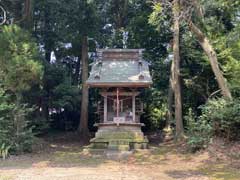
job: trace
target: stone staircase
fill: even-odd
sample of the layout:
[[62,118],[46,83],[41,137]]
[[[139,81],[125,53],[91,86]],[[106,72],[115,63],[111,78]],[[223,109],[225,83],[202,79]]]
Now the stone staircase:
[[105,130],[99,130],[96,134],[95,138],[91,139],[90,141],[91,143],[90,148],[95,149],[104,149],[111,150],[124,151],[128,151],[136,149],[145,149],[147,148],[148,140],[142,133],[140,128],[138,129],[127,129],[119,127],[117,128]]

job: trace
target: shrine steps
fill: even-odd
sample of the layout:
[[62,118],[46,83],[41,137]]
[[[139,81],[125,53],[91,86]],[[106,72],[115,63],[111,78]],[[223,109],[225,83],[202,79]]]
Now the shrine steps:
[[119,126],[112,124],[110,127],[109,124],[106,126],[100,126],[96,134],[95,138],[91,139],[90,141],[91,145],[89,147],[92,149],[103,149],[107,150],[124,151],[130,151],[136,149],[146,149],[148,144],[148,140],[144,135],[141,130],[141,126],[140,126],[136,124],[136,126]]

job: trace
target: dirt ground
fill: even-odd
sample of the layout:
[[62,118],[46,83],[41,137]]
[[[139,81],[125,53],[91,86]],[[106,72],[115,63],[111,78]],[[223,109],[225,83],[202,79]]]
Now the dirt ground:
[[0,160],[0,180],[240,180],[240,171],[239,164],[224,158],[225,156],[221,154],[214,149],[193,154],[181,151],[181,145],[176,146],[172,141],[163,143],[150,145],[149,149],[134,152],[132,155],[126,157],[109,159],[101,152],[88,153],[80,143],[73,139],[70,142],[68,135],[61,134],[61,136],[44,138],[46,139],[37,146],[38,151],[34,151],[33,153],[19,156],[12,156],[6,160]]

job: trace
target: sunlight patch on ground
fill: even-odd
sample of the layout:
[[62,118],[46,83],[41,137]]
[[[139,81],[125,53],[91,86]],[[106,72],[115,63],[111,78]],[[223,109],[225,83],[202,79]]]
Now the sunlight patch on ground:
[[210,177],[210,180],[240,180],[240,170],[231,168],[227,165],[225,164],[210,164],[210,165],[200,168],[200,171],[204,174],[205,174]]
[[15,179],[11,176],[6,176],[8,175],[4,176],[6,175],[0,175],[0,180],[12,180]]
[[177,152],[176,147],[170,145],[168,146],[152,146],[147,150],[138,150],[133,154],[133,158],[134,158],[136,163],[139,164],[164,164],[168,162],[170,160],[183,161],[187,161],[192,159],[192,155],[189,153],[185,153],[185,154]]

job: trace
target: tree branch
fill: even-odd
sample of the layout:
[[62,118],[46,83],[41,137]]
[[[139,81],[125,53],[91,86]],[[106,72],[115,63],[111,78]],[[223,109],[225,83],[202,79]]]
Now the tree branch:
[[210,95],[208,98],[209,99],[216,94],[222,91],[220,90],[222,89],[220,89],[216,91],[211,94]]
[[205,53],[208,57],[210,62],[211,67],[216,78],[218,85],[222,92],[222,95],[227,98],[229,99],[233,99],[232,98],[231,92],[225,80],[222,72],[220,69],[216,53],[207,36],[190,20],[189,20],[188,24],[189,28],[194,35],[195,33],[195,36],[200,44]]
[[0,5],[0,9],[3,13],[3,19],[1,23],[0,21],[0,25],[2,25],[6,22],[7,16],[6,18],[6,13],[5,9],[1,6]]

